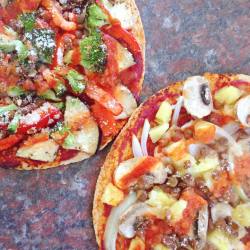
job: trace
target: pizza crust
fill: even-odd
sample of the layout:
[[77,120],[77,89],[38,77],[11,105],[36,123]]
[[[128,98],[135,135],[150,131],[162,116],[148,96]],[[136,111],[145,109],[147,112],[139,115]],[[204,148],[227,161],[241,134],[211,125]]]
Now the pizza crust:
[[[132,157],[132,151],[131,147],[132,137],[132,133],[135,133],[135,128],[138,128],[136,132],[140,135],[143,122],[149,116],[149,112],[144,112],[146,111],[154,106],[155,107],[154,111],[156,112],[159,106],[163,100],[167,100],[171,101],[172,96],[180,95],[182,91],[182,88],[184,81],[182,81],[170,85],[164,89],[161,90],[154,95],[150,97],[147,101],[140,105],[130,118],[128,122],[125,127],[124,127],[115,141],[101,169],[100,174],[97,181],[94,199],[92,215],[93,215],[93,221],[96,237],[97,242],[100,247],[103,237],[106,220],[106,218],[104,215],[104,205],[101,200],[102,198],[103,192],[108,183],[112,182],[113,174],[115,169],[119,164],[120,162],[128,159]],[[209,82],[212,88],[214,86],[218,79],[233,80],[237,80],[239,79],[238,75],[228,74],[219,74],[205,73],[204,76]],[[155,114],[153,112],[153,117]]]
[[[144,67],[143,70],[143,74],[138,84],[139,84],[139,91],[141,91],[144,78],[145,66],[145,38],[144,31],[139,11],[134,0],[116,0],[115,3],[125,3],[127,7],[130,11],[134,19],[134,25],[132,28],[132,32],[134,35],[139,44],[140,44],[143,57],[143,63]],[[28,165],[25,163],[21,166],[16,167],[17,170],[27,170],[40,169],[38,170],[57,167],[61,165],[67,165],[73,163],[79,162],[86,159],[90,158],[93,154],[88,154],[84,152],[80,152],[74,157],[66,161],[60,162],[44,163],[36,166],[32,166]],[[99,150],[101,150],[107,146],[114,138],[115,137],[108,137],[102,145],[101,143]],[[121,129],[125,124],[127,120],[122,120],[120,121],[120,125]]]

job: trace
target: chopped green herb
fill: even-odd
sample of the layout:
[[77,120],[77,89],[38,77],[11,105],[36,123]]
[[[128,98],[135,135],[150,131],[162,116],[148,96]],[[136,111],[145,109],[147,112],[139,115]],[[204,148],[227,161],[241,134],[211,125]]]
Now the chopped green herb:
[[25,30],[25,32],[29,32],[33,30],[35,27],[36,20],[36,16],[34,12],[32,13],[25,13],[21,15],[20,16],[19,18],[23,25]]
[[9,52],[17,51],[18,59],[18,60],[22,61],[26,59],[28,56],[28,50],[27,46],[23,44],[24,43],[19,40],[10,40],[5,38],[4,36],[0,36],[0,50],[6,53],[11,53]]
[[95,31],[90,34],[90,36],[84,38],[80,43],[81,61],[81,65],[90,71],[95,72],[103,72],[105,68],[107,56],[107,50],[106,45],[103,43],[100,32]]
[[91,29],[103,26],[103,25],[107,24],[108,17],[103,11],[97,4],[92,4],[88,6],[87,11],[87,26]]
[[63,122],[57,122],[57,123],[53,128],[51,131],[52,133],[55,132],[60,132],[62,134],[66,133],[64,132],[69,132],[69,128],[65,126]]
[[73,91],[77,94],[79,94],[83,92],[86,86],[86,84],[84,80],[84,77],[76,71],[75,70],[71,70],[67,73],[66,77],[69,82],[70,85]]
[[44,92],[45,93],[40,94],[41,97],[48,100],[57,101],[61,101],[61,99],[56,96],[53,90],[49,89]]
[[53,106],[57,107],[58,109],[63,110],[65,109],[65,105],[64,102],[55,102],[57,103],[53,103]]
[[37,54],[40,60],[45,63],[51,63],[54,52],[56,46],[55,41],[55,35],[54,31],[47,29],[33,29],[32,31],[26,34],[26,38],[30,41],[37,52]]
[[72,133],[68,133],[70,134],[65,138],[63,145],[63,147],[67,149],[68,148],[70,148],[75,145],[76,138],[75,137]]
[[7,92],[10,97],[15,97],[20,96],[24,94],[25,94],[25,92],[23,88],[19,86],[14,86],[9,88],[8,88]]
[[58,80],[54,88],[55,91],[57,96],[61,96],[62,95],[66,92],[67,88],[66,87],[63,83],[64,82],[62,82],[59,80]]
[[11,122],[9,123],[8,128],[9,133],[16,133],[17,129],[18,128],[21,115],[19,114],[15,114],[15,115]]
[[1,115],[7,112],[17,110],[17,106],[14,104],[9,104],[11,105],[4,106],[0,106],[0,115]]

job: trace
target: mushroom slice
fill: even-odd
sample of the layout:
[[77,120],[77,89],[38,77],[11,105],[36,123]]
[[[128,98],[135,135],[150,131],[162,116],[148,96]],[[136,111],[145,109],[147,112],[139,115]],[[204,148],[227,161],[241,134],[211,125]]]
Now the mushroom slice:
[[240,99],[237,104],[237,115],[238,119],[241,123],[242,125],[246,127],[250,127],[250,95],[249,95],[245,97]]
[[184,105],[188,113],[196,117],[201,118],[202,118],[210,114],[213,108],[212,96],[211,93],[208,80],[206,78],[199,76],[192,76],[194,77],[190,77],[184,82],[183,93],[184,101]]
[[117,85],[114,91],[114,96],[117,101],[122,105],[123,109],[122,113],[115,117],[116,120],[129,118],[130,116],[137,107],[137,103],[133,95],[130,90],[126,87],[124,85],[120,84],[121,85]]
[[206,205],[202,207],[203,208],[199,211],[198,218],[198,226],[197,230],[198,238],[198,249],[204,249],[204,248],[206,244],[207,235],[208,225],[208,206]]
[[124,212],[121,216],[119,222],[119,232],[126,238],[132,238],[134,237],[136,233],[135,226],[136,218],[148,215],[154,215],[154,211],[152,207],[148,206],[147,204],[142,202],[139,202],[133,205]]
[[138,178],[143,175],[148,174],[153,178],[153,183],[158,184],[162,184],[166,180],[169,169],[165,167],[164,166],[161,161],[153,157],[149,156],[145,157],[139,157],[130,159],[119,164],[114,173],[114,177],[115,185],[121,189],[125,189],[135,184]]

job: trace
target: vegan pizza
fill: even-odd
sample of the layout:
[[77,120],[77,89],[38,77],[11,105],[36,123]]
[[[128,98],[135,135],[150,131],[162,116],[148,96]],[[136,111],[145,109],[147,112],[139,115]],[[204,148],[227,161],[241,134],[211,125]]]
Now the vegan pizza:
[[136,107],[142,84],[144,72],[144,34],[138,10],[133,0],[116,1],[100,0],[93,1],[89,0],[2,0],[0,4],[0,167],[26,169],[35,169],[47,168],[82,160],[94,154],[98,148],[102,148],[116,136]]
[[93,216],[96,236],[100,249],[111,250],[127,249],[132,250],[178,250],[183,249],[226,250],[245,250],[250,249],[250,97],[250,77],[246,75],[220,74],[207,73],[202,76],[196,76],[190,77],[184,81],[173,84],[157,93],[136,110],[116,140],[104,164],[97,182],[93,212]]

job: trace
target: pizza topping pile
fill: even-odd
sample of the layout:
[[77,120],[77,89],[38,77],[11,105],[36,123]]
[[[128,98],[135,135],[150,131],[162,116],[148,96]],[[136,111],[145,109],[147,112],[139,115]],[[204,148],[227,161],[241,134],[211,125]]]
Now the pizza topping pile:
[[169,98],[159,103],[153,119],[145,119],[144,126],[131,136],[131,146],[133,154],[130,159],[120,162],[113,174],[112,182],[106,186],[102,198],[105,208],[107,219],[104,232],[103,249],[118,249],[141,250],[148,249],[161,250],[190,249],[233,250],[248,249],[250,245],[250,183],[249,112],[250,80],[247,76],[237,75],[235,81],[225,76],[214,81],[205,77],[197,76],[188,78],[184,83],[182,89]]
[[[119,131],[136,107],[144,65],[142,51],[131,30],[135,23],[134,18],[125,4],[120,2],[115,4],[108,1],[66,1],[46,0],[22,1],[2,1],[0,9],[0,167],[8,167],[29,166],[34,167],[51,162],[58,163],[72,158],[80,152],[87,157],[95,153],[98,147],[99,141],[101,147],[105,146]],[[9,161],[10,156],[13,160]]]

